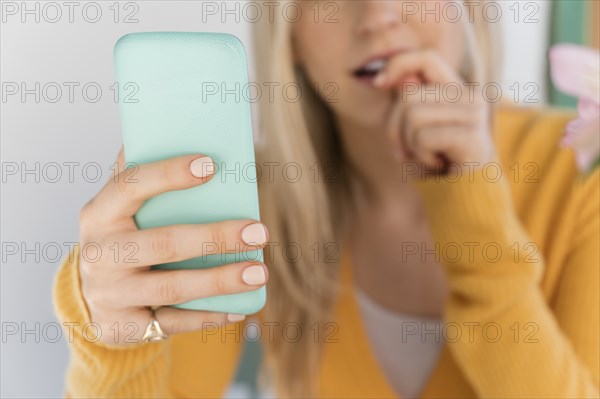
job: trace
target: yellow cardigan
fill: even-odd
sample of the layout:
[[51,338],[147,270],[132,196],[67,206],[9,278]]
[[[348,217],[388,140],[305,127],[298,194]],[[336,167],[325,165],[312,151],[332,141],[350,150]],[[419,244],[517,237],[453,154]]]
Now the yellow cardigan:
[[[572,153],[557,144],[571,113],[511,107],[496,110],[494,136],[503,172],[500,181],[495,181],[497,169],[488,168],[486,173],[464,174],[457,182],[428,180],[417,183],[424,199],[434,239],[438,244],[452,293],[445,309],[446,341],[438,362],[421,396],[426,398],[507,397],[579,398],[599,396],[600,328],[600,190],[598,169],[584,178],[578,177]],[[76,255],[63,263],[56,277],[54,292],[55,309],[61,322],[80,323],[72,331],[71,358],[66,380],[66,396],[71,397],[221,397],[233,378],[242,348],[240,334],[204,334],[197,332],[172,336],[168,341],[115,348],[82,339],[82,327],[89,321],[89,314],[81,296]],[[352,274],[347,254],[342,263],[342,286],[333,319],[338,327],[333,343],[325,343],[319,378],[320,397],[397,397],[384,375],[371,350],[352,289]]]

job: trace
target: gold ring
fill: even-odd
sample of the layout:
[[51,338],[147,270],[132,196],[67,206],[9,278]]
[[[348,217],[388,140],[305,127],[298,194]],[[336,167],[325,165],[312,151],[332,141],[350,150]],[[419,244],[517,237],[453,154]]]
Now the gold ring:
[[155,309],[150,307],[151,315],[151,319],[147,327],[144,335],[141,339],[145,342],[152,342],[159,341],[167,339],[167,335],[163,331],[155,316]]

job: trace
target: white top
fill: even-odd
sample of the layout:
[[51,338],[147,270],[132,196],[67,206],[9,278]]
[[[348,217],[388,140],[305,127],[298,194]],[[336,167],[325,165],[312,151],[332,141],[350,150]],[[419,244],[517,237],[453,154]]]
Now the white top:
[[392,387],[404,398],[417,398],[427,382],[432,371],[435,366],[444,342],[442,319],[410,315],[392,311],[375,302],[370,296],[356,287],[357,300],[370,343],[376,357]]

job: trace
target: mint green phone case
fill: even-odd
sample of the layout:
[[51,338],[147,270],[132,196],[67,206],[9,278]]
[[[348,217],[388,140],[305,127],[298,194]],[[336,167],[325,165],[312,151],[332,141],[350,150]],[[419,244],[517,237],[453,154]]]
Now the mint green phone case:
[[[218,33],[148,32],[128,34],[119,39],[114,48],[115,67],[119,91],[119,105],[126,162],[140,164],[188,154],[205,154],[210,156],[217,166],[215,176],[208,183],[189,189],[164,193],[146,201],[134,218],[140,229],[179,224],[199,224],[244,218],[260,219],[256,178],[250,104],[244,93],[248,83],[247,61],[243,44],[234,35]],[[266,288],[243,293],[210,297],[175,305],[180,308],[246,314],[256,313],[264,306],[266,299]],[[206,268],[247,260],[263,261],[263,250],[253,250],[236,254],[210,255],[184,261],[153,266],[161,269]],[[199,246],[213,244],[198,242]]]

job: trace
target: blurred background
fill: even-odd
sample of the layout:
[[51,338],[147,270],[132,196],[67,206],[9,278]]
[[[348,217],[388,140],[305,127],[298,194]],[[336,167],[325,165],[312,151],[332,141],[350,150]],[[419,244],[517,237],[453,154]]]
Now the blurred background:
[[[0,118],[2,181],[0,198],[2,258],[0,280],[1,354],[0,397],[62,397],[64,374],[68,360],[67,344],[53,313],[51,289],[55,271],[78,236],[78,216],[80,207],[101,188],[112,173],[111,167],[121,143],[112,53],[114,44],[123,34],[140,31],[215,31],[235,34],[245,43],[249,57],[251,81],[253,73],[250,37],[252,5],[262,7],[261,1],[45,1],[2,1],[0,39],[0,80],[2,84]],[[502,52],[503,58],[501,85],[504,99],[530,106],[574,106],[575,100],[559,93],[548,83],[547,50],[553,43],[564,42],[586,44],[598,48],[600,2],[595,0],[536,1],[504,0],[496,2],[497,8],[489,12],[503,30]],[[253,392],[253,370],[260,357],[260,348],[254,344],[246,346],[246,354],[238,372],[234,395]]]

